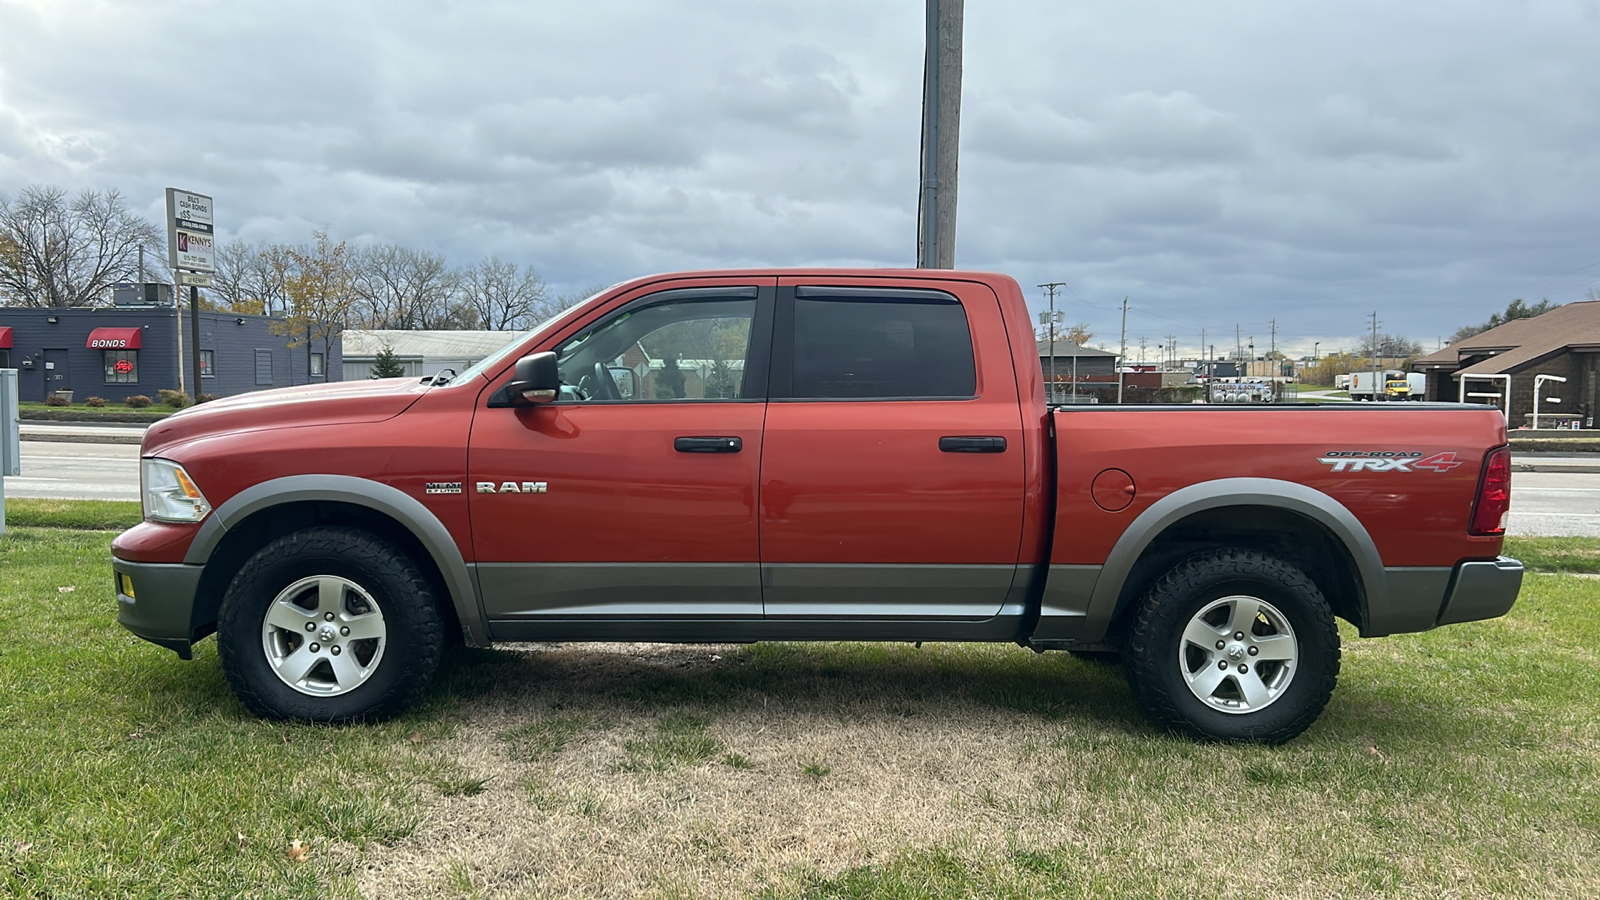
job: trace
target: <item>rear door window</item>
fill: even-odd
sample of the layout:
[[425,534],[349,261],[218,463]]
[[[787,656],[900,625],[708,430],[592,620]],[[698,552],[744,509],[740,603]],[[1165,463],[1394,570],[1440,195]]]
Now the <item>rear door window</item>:
[[846,295],[834,288],[797,288],[794,303],[793,348],[791,397],[795,399],[920,399],[973,397],[977,390],[971,333],[963,307],[955,298],[937,291],[906,291],[862,292]]

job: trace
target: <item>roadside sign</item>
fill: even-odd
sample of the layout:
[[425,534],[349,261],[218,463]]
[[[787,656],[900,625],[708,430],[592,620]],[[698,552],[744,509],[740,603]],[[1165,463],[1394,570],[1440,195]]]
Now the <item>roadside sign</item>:
[[18,374],[16,369],[0,369],[0,534],[5,532],[4,489],[4,476],[21,474],[18,411]]
[[176,269],[210,273],[215,270],[214,255],[213,201],[211,197],[168,187],[166,191],[169,249],[169,264]]
[[201,287],[211,287],[213,282],[210,275],[185,271],[179,273],[179,280],[182,285]]

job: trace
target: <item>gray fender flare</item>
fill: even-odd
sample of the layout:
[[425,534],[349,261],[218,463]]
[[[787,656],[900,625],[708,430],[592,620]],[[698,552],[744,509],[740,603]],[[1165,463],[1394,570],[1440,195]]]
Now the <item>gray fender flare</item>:
[[289,503],[308,501],[340,502],[365,507],[384,514],[406,528],[426,550],[441,573],[455,611],[461,623],[467,645],[482,648],[490,643],[471,575],[450,532],[421,502],[397,488],[371,480],[343,475],[315,474],[283,477],[256,484],[230,498],[207,517],[185,555],[184,563],[204,566],[231,526],[262,510]]
[[1356,578],[1368,600],[1386,597],[1386,575],[1379,552],[1365,527],[1349,509],[1329,495],[1304,485],[1276,479],[1241,477],[1214,480],[1188,486],[1159,499],[1137,517],[1123,533],[1108,556],[1092,591],[1085,624],[1086,635],[1102,638],[1119,609],[1118,603],[1123,587],[1135,564],[1154,540],[1174,524],[1196,513],[1227,507],[1257,506],[1272,507],[1297,513],[1323,526],[1347,549],[1356,564]]

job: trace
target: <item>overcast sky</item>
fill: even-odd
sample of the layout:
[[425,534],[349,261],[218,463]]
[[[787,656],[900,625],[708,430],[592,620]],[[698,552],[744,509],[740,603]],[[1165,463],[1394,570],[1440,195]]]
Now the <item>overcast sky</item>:
[[[0,0],[0,194],[31,184],[117,190],[159,222],[166,185],[213,194],[220,237],[299,243],[323,226],[337,239],[433,249],[462,264],[490,254],[534,266],[561,292],[659,271],[736,265],[914,265],[924,8],[918,0],[757,0],[529,2],[331,2]],[[1600,281],[1600,4],[1471,0],[987,1],[967,5],[956,264],[1017,276],[1037,311],[1045,303],[1038,282],[1066,281],[1057,306],[1115,350],[1124,295],[1132,357],[1170,334],[1192,355],[1201,338],[1231,351],[1235,324],[1262,349],[1276,318],[1280,348],[1296,353],[1352,347],[1377,310],[1381,329],[1435,345],[1460,325],[1481,322],[1515,297],[1582,300]]]

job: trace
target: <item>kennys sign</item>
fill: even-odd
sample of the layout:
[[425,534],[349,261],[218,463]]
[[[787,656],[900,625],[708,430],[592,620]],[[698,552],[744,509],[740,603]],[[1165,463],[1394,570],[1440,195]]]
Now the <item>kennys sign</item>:
[[169,246],[169,263],[174,269],[212,273],[215,269],[212,197],[167,187],[166,192]]

